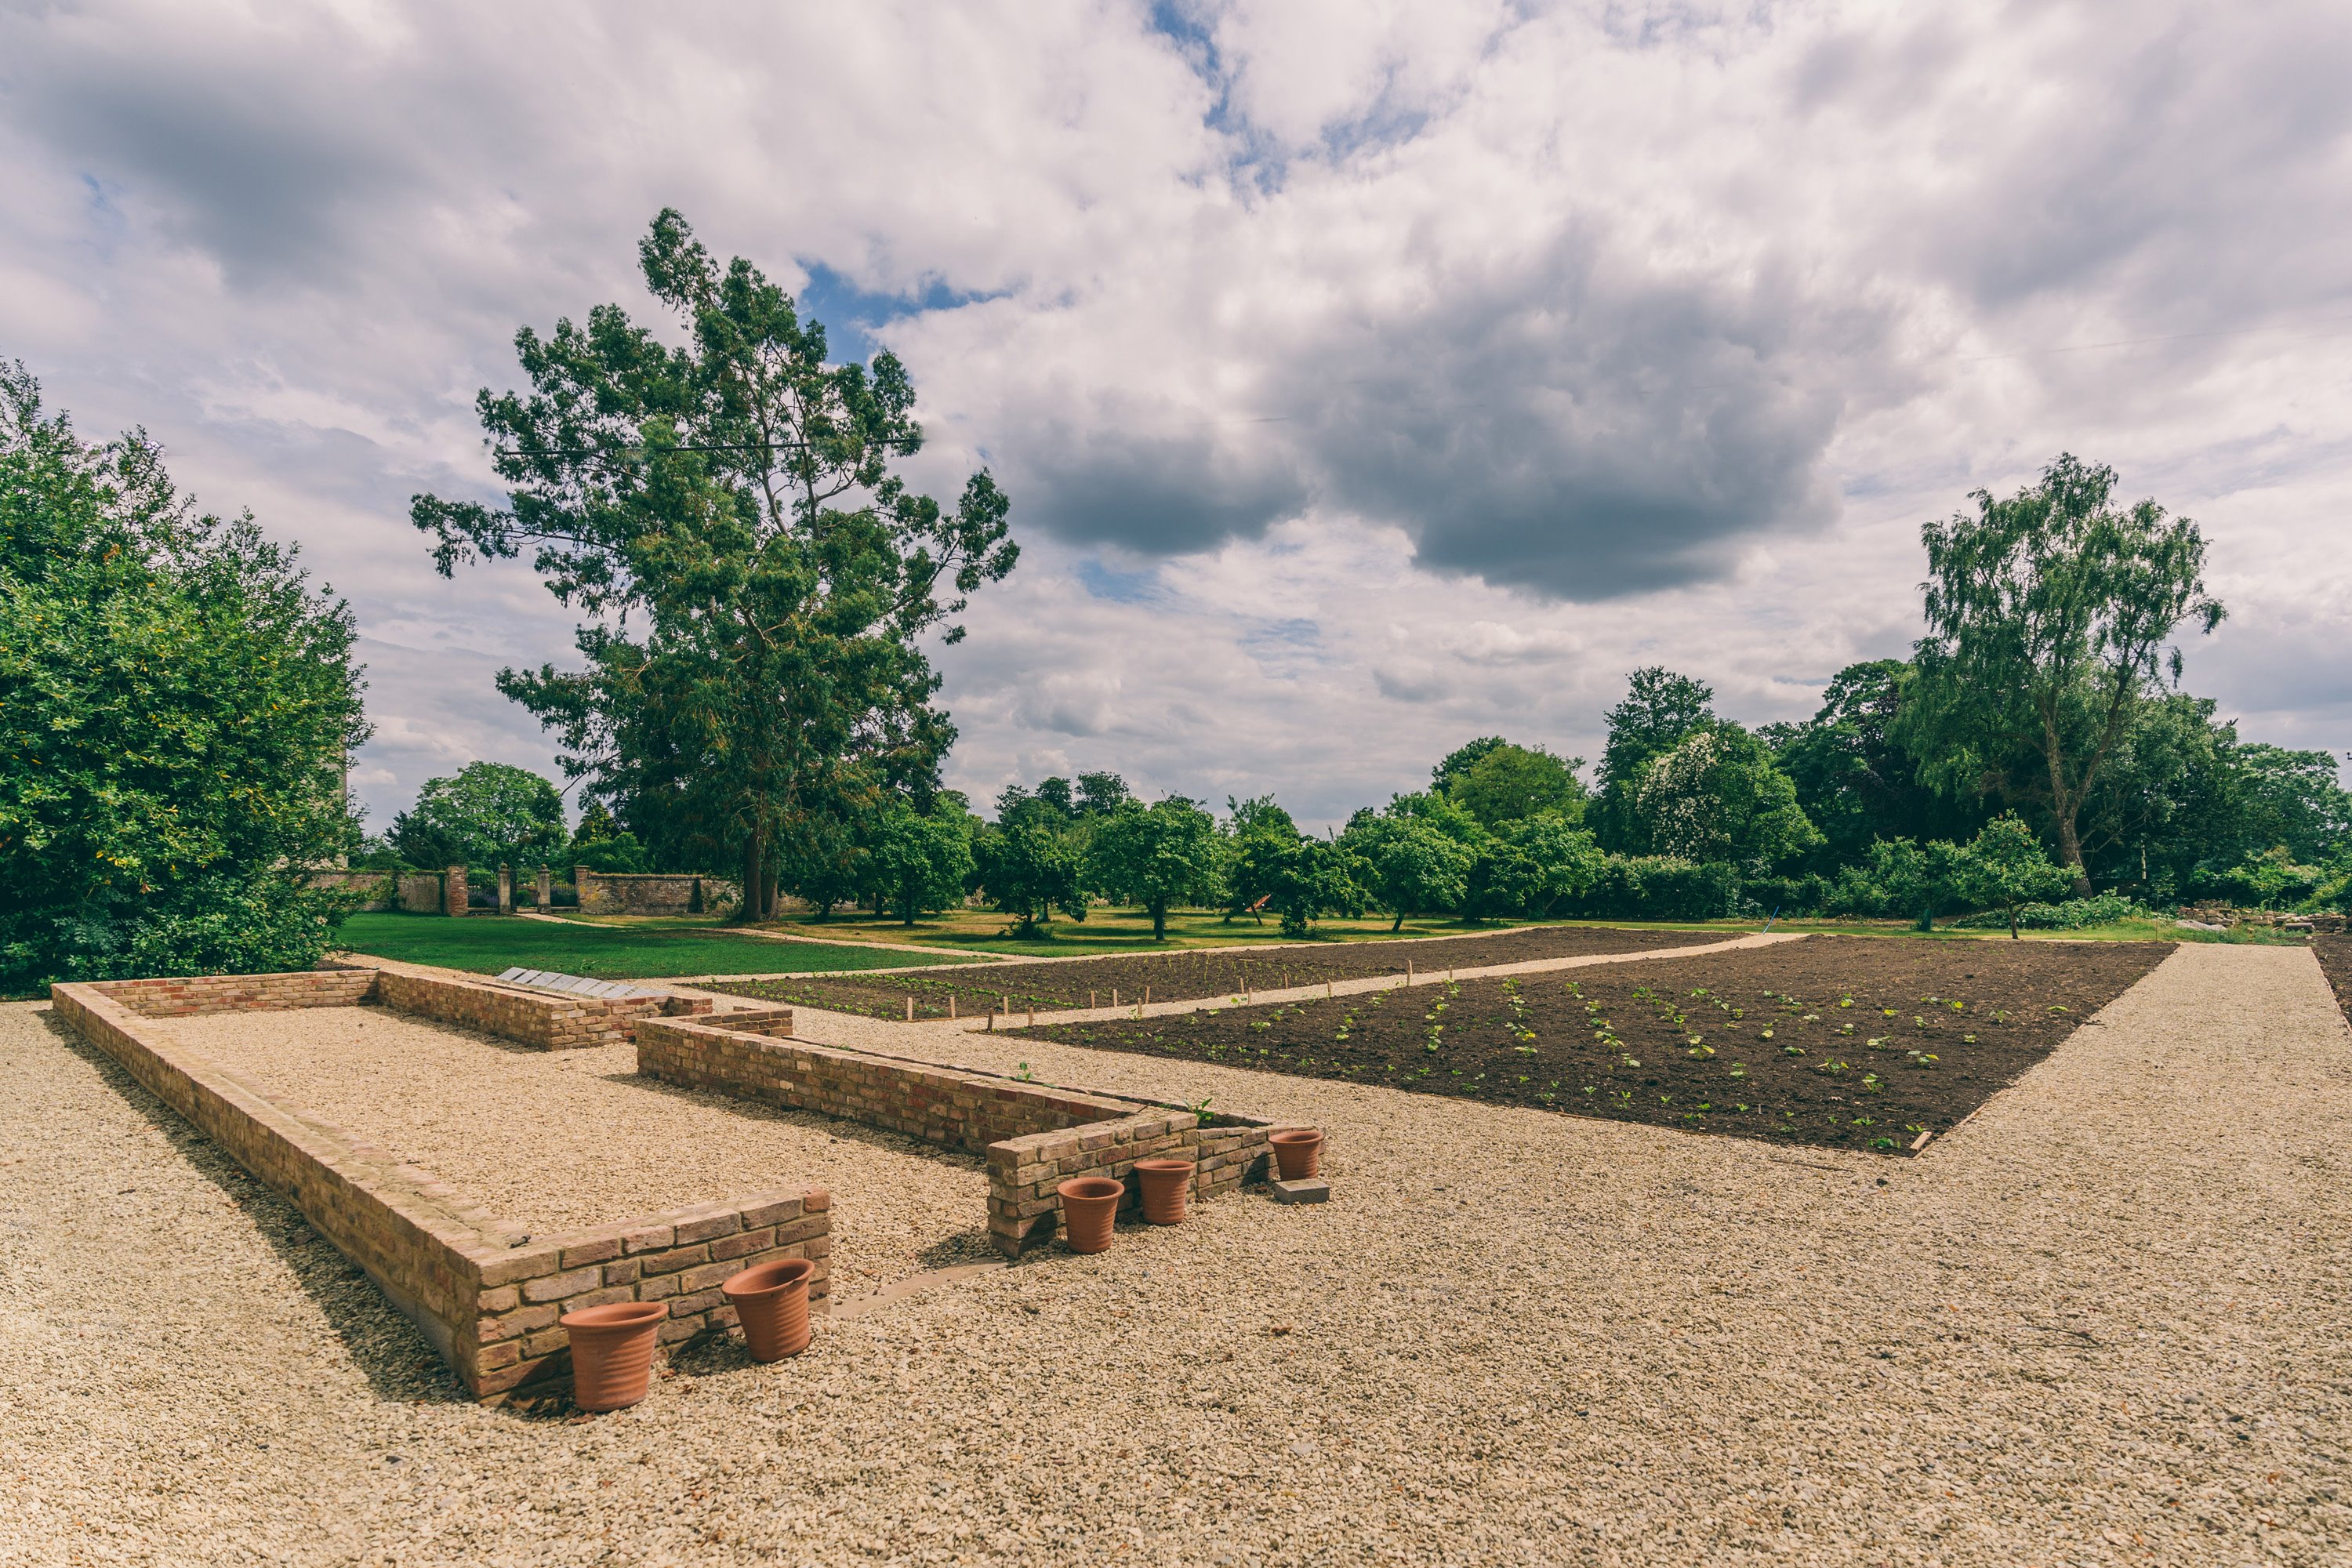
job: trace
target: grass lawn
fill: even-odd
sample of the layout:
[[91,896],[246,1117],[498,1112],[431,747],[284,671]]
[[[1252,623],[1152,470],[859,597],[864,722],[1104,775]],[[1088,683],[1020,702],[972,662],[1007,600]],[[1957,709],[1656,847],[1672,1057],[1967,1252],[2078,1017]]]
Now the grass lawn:
[[490,974],[514,965],[575,974],[624,979],[866,969],[954,961],[952,955],[916,948],[780,942],[740,934],[703,924],[585,925],[492,916],[447,917],[386,912],[352,914],[342,926],[340,942],[352,952]]

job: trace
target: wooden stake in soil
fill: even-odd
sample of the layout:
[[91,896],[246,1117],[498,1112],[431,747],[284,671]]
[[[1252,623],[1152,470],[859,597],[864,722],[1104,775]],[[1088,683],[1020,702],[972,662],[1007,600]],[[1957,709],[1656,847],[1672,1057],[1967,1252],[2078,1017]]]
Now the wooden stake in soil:
[[987,1032],[993,1032],[994,1027],[995,1009],[989,1009],[987,1016],[985,1028]]
[[906,998],[905,1016],[905,1020],[910,1022],[915,1020],[915,1001],[910,993]]
[[948,1017],[953,1021],[957,1016],[957,997],[955,993],[951,991],[948,1000]]
[[1118,988],[1114,987],[1111,992],[1111,1005],[1116,1009],[1119,1005]]
[[1093,1010],[1097,1005],[1097,993],[1091,989],[1088,994],[1089,997],[1088,1005],[1089,1010]]
[[1408,956],[1405,972],[1405,984],[1409,988],[1413,983],[1413,960]]
[[1935,1135],[1932,1130],[1924,1131],[1909,1145],[1909,1152],[1916,1153],[1923,1149]]
[[1150,987],[1147,985],[1143,988],[1142,1005],[1148,1006],[1150,1002]]

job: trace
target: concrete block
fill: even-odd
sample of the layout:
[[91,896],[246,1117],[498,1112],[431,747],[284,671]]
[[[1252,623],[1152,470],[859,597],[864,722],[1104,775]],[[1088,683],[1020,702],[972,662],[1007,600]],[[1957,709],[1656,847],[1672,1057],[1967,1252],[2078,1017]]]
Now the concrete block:
[[1317,1204],[1328,1202],[1330,1189],[1328,1182],[1319,1178],[1308,1178],[1288,1181],[1276,1181],[1271,1184],[1274,1199],[1280,1204]]

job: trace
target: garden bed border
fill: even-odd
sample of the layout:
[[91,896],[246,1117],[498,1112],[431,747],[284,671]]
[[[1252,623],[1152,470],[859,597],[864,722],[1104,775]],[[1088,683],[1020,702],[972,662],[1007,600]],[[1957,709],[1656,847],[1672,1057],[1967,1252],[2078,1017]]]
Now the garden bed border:
[[474,1397],[488,1402],[569,1384],[570,1362],[562,1313],[606,1301],[664,1300],[670,1314],[659,1331],[664,1345],[724,1331],[736,1319],[718,1287],[724,1279],[756,1263],[803,1257],[813,1262],[812,1309],[824,1311],[828,1295],[832,1198],[823,1188],[791,1188],[691,1206],[547,1238],[520,1233],[427,1172],[268,1095],[259,1086],[146,1027],[152,1020],[220,1012],[354,1005],[381,978],[367,971],[327,970],[283,974],[53,984],[51,997],[59,1018],[293,1205],[419,1328]]

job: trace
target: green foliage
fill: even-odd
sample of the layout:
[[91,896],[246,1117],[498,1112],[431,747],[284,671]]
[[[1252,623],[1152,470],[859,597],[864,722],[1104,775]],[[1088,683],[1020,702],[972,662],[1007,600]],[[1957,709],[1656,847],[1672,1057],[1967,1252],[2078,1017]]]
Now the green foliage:
[[864,848],[866,879],[876,890],[877,907],[898,913],[902,924],[912,925],[920,914],[946,908],[961,900],[967,880],[974,874],[973,832],[976,826],[967,813],[940,801],[929,816],[920,815],[905,799],[894,796],[886,803],[868,826]]
[[2329,876],[2323,868],[2298,863],[2289,847],[2281,844],[2252,857],[2208,879],[2206,889],[2242,908],[2286,909],[2311,900]]
[[1797,804],[1794,785],[1774,764],[1770,752],[1757,737],[1737,723],[1715,720],[1643,764],[1631,797],[1631,826],[1640,844],[1656,853],[1696,861],[1736,864],[1760,873],[1813,847],[1821,837]]
[[1100,817],[1090,846],[1096,885],[1123,901],[1142,906],[1151,915],[1154,941],[1165,940],[1167,912],[1171,904],[1212,903],[1223,893],[1224,854],[1213,819],[1191,800],[1172,795],[1148,809],[1131,798],[1121,799]]
[[1468,912],[1480,917],[1522,916],[1548,918],[1558,914],[1588,893],[1601,876],[1608,859],[1591,835],[1560,816],[1548,813],[1505,824],[1474,862],[1467,900]]
[[865,364],[828,363],[824,331],[745,258],[720,268],[676,212],[661,213],[638,250],[646,288],[676,318],[685,342],[672,348],[614,304],[595,308],[583,329],[564,319],[546,339],[525,327],[516,340],[531,394],[480,395],[477,406],[509,492],[506,510],[420,495],[411,509],[445,574],[466,560],[512,557],[528,548],[551,592],[593,617],[576,635],[584,668],[501,672],[499,688],[560,734],[567,773],[588,776],[668,858],[730,857],[743,866],[747,916],[769,914],[786,862],[808,876],[884,789],[929,790],[953,728],[929,700],[939,686],[921,641],[1015,563],[1003,496],[985,471],[971,476],[953,511],[910,489],[892,469],[920,448],[911,380],[887,353]]
[[1447,754],[1432,771],[1432,790],[1441,794],[1448,793],[1454,782],[1488,755],[1511,744],[1503,736],[1488,736],[1473,740]]
[[1860,862],[1843,868],[1826,888],[1822,900],[1823,912],[1874,917],[1897,916],[1916,919],[1921,929],[1932,929],[1934,919],[1960,899],[1961,853],[1949,841],[1895,838],[1874,840]]
[[1034,821],[1017,821],[1010,826],[998,824],[977,835],[972,847],[978,882],[993,907],[1015,917],[1023,930],[1032,929],[1057,908],[1077,920],[1086,918],[1082,855],[1061,833]]
[[1585,891],[1572,900],[1572,913],[1593,918],[1669,920],[1720,919],[1731,913],[1738,900],[1740,883],[1736,868],[1725,864],[1702,864],[1674,857],[1633,857],[1611,854],[1601,863]]
[[1953,924],[1965,928],[1997,928],[2010,922],[2013,916],[2016,930],[2074,931],[2148,918],[2149,910],[2140,903],[2122,894],[2109,892],[2055,903],[2027,903],[2011,911],[1997,910],[1958,920]]
[[1804,723],[1767,725],[1757,731],[1795,787],[1798,805],[1823,836],[1811,862],[1828,871],[1860,862],[1874,839],[1964,837],[1975,832],[1985,814],[1974,800],[1943,796],[1920,778],[1917,764],[1897,738],[1897,721],[1911,667],[1904,660],[1882,659],[1847,666],[1832,679],[1813,718]]
[[1405,813],[1366,817],[1351,825],[1343,841],[1364,866],[1363,887],[1371,906],[1390,911],[1395,917],[1391,930],[1400,930],[1407,915],[1463,910],[1468,898],[1470,874],[1476,857],[1473,849],[1424,818]]
[[2009,916],[2011,939],[2018,937],[2017,911],[2024,905],[2056,900],[2074,882],[2073,873],[2051,861],[2034,832],[2013,815],[2004,815],[1986,826],[1959,858],[1958,878],[1963,896],[1975,904],[2000,909]]
[[1504,743],[1489,747],[1472,763],[1451,773],[1438,789],[1488,830],[1545,813],[1573,822],[1582,816],[1588,792],[1574,772],[1582,759],[1561,759],[1542,749]]
[[1587,816],[1604,848],[1635,853],[1647,848],[1633,800],[1643,769],[1652,759],[1672,749],[1695,731],[1714,721],[1712,687],[1654,665],[1630,673],[1627,696],[1606,713],[1608,734],[1598,773],[1601,791]]
[[456,776],[427,779],[413,809],[396,816],[389,836],[392,846],[411,864],[436,868],[459,864],[478,867],[549,864],[568,842],[561,798],[553,784],[525,769],[494,763],[477,762],[467,764]]
[[1224,847],[1226,919],[1256,909],[1275,892],[1276,873],[1291,845],[1301,837],[1292,818],[1270,795],[1245,800],[1228,797],[1228,817]]
[[1992,794],[2046,811],[2064,864],[2074,868],[2079,891],[2090,890],[2078,830],[2082,811],[2113,752],[2165,675],[2179,680],[2180,654],[2166,642],[2183,623],[2211,632],[2225,614],[2201,580],[2206,544],[2197,525],[2146,500],[2122,510],[2111,505],[2115,473],[2061,454],[2035,485],[2003,501],[1975,491],[1976,510],[1922,529],[1930,568],[1924,605],[1928,634],[1916,645],[1917,679],[1904,714],[1906,743],[1937,784],[1955,793]]
[[249,516],[226,521],[199,511],[174,489],[155,447],[137,433],[98,447],[82,443],[65,417],[45,418],[33,378],[19,365],[0,367],[0,989],[18,990],[54,979],[310,965],[326,948],[340,902],[300,887],[299,868],[355,848],[358,835],[339,794],[341,758],[366,737],[348,608],[310,587],[291,550],[268,542]]
[[1281,848],[1270,868],[1271,904],[1279,916],[1282,933],[1295,938],[1308,934],[1315,921],[1326,915],[1360,916],[1367,903],[1360,879],[1363,866],[1347,847],[1336,841],[1299,837]]
[[2256,742],[2236,748],[2238,798],[2242,834],[2249,844],[2284,847],[2293,858],[2315,864],[2342,854],[2352,842],[2352,797],[2340,784],[2336,757],[2326,751],[2291,751]]

